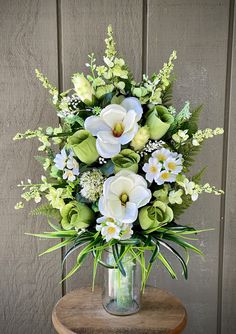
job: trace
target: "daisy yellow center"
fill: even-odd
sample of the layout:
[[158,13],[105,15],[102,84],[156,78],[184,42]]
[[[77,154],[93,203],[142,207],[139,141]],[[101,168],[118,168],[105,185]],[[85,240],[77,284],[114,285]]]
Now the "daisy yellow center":
[[107,230],[108,234],[112,235],[113,234],[116,232],[116,228],[111,226],[109,226]]
[[157,166],[153,165],[151,166],[150,167],[150,172],[153,173],[157,173],[158,171],[158,170]]
[[176,168],[176,163],[174,162],[169,162],[168,164],[168,168],[171,170],[175,170]]
[[120,198],[122,205],[126,206],[125,205],[126,203],[129,199],[128,195],[126,193],[122,193],[120,197]]
[[167,172],[165,172],[161,175],[162,179],[167,180],[169,179],[169,173]]
[[115,137],[119,137],[123,134],[124,130],[124,126],[123,123],[119,122],[117,123],[116,123],[113,129],[113,134]]
[[164,154],[160,153],[158,154],[157,155],[157,159],[160,161],[165,161],[167,158]]

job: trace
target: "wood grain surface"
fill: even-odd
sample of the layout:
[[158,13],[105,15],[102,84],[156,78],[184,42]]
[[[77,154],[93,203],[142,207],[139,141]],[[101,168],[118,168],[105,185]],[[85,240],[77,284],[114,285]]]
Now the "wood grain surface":
[[[224,126],[224,118],[225,96],[228,32],[229,10],[229,1],[220,2],[209,0],[202,1],[170,0],[148,0],[148,16],[147,71],[151,73],[161,67],[174,48],[177,52],[177,57],[175,69],[176,81],[174,89],[174,103],[179,111],[182,107],[185,101],[190,100],[192,109],[202,103],[204,107],[201,118],[201,128]],[[222,268],[218,267],[221,214],[220,197],[207,194],[201,196],[199,200],[180,218],[179,223],[193,225],[198,228],[211,228],[215,230],[199,235],[200,242],[198,243],[205,254],[205,258],[192,254],[189,265],[189,278],[186,282],[179,271],[179,281],[173,281],[166,277],[167,273],[161,268],[152,275],[152,283],[161,288],[170,290],[182,299],[186,306],[189,313],[189,321],[185,333],[194,334],[205,334],[207,329],[207,333],[217,333],[218,278]],[[206,181],[220,188],[222,184],[223,136],[219,136],[206,142],[194,165],[193,173],[208,165],[208,167],[202,182]],[[178,268],[178,263],[173,259],[173,265]]]
[[0,44],[0,136],[0,150],[1,154],[0,177],[1,195],[0,193],[1,219],[0,248],[0,334],[44,334],[52,332],[50,316],[54,302],[61,296],[60,277],[60,252],[39,259],[38,255],[44,248],[48,248],[51,243],[24,235],[24,232],[36,233],[47,228],[47,223],[28,216],[28,211],[33,207],[28,205],[26,210],[15,211],[14,206],[20,199],[20,190],[15,186],[22,180],[27,181],[30,177],[33,182],[38,180],[42,172],[38,164],[32,157],[37,154],[37,143],[32,140],[27,142],[13,142],[12,138],[18,131],[23,132],[29,128],[34,129],[51,123],[56,125],[57,119],[48,102],[48,94],[35,77],[34,70],[37,67],[47,74],[50,79],[57,84],[57,60],[56,1],[52,0],[46,1],[28,0],[24,1],[8,0],[10,1],[0,1],[0,29],[1,33]]
[[53,311],[52,319],[56,330],[60,334],[79,333],[100,334],[105,333],[116,334],[120,333],[125,334],[176,334],[181,333],[186,323],[187,318],[185,308],[177,298],[163,290],[152,288],[146,288],[145,292],[142,298],[142,307],[139,312],[130,316],[114,316],[106,312],[102,306],[101,289],[96,289],[94,293],[88,288],[81,288],[73,291],[63,297],[56,305]]

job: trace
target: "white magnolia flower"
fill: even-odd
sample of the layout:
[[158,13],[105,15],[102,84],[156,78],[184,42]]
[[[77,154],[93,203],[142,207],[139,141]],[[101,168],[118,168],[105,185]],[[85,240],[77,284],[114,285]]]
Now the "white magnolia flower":
[[100,116],[92,116],[87,118],[84,125],[86,130],[92,133],[92,135],[97,137],[96,144],[97,150],[100,155],[105,158],[110,158],[119,153],[121,149],[121,145],[124,145],[128,143],[133,139],[135,135],[138,130],[138,126],[137,122],[141,119],[142,113],[142,108],[140,103],[137,98],[132,97],[124,99],[121,105],[111,104],[104,108],[101,112]]
[[108,242],[109,241],[112,239],[120,239],[120,234],[121,228],[117,225],[115,223],[107,221],[105,226],[102,226],[101,231],[102,236],[104,236],[106,241]]
[[155,179],[155,181],[158,185],[162,185],[163,184],[166,182],[172,183],[173,182],[176,180],[176,174],[174,174],[166,170],[164,170],[160,173],[159,177]]
[[175,159],[171,157],[169,158],[164,162],[164,166],[166,170],[174,174],[178,174],[182,171],[183,167],[182,164],[182,160],[179,156],[177,159]]
[[67,159],[68,158],[67,155],[65,148],[63,148],[59,154],[56,154],[54,161],[55,165],[59,170],[63,170],[65,168]]
[[103,196],[100,197],[99,204],[99,209],[102,214],[107,217],[111,217],[117,221],[121,223],[130,223],[134,222],[137,218],[138,214],[138,208],[139,208],[147,204],[150,200],[152,196],[151,191],[147,187],[147,183],[144,178],[138,175],[131,171],[127,170],[122,170],[114,176],[110,177],[104,182],[103,189]]
[[146,173],[146,179],[151,183],[155,180],[160,176],[161,168],[162,168],[162,164],[158,162],[156,158],[149,158],[149,159],[148,163],[145,163],[143,167],[143,169]]

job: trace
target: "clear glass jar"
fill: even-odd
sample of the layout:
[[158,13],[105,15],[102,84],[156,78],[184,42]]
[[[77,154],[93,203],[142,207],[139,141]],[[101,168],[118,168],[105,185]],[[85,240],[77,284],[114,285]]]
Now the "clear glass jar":
[[[128,315],[139,312],[140,306],[141,284],[141,270],[139,265],[132,257],[128,252],[122,259],[122,264],[126,274],[124,277],[118,268],[108,268],[104,267],[103,297],[102,295],[103,306],[107,312],[116,315]],[[104,252],[103,260],[108,266],[115,267],[115,262],[112,250],[110,249]]]

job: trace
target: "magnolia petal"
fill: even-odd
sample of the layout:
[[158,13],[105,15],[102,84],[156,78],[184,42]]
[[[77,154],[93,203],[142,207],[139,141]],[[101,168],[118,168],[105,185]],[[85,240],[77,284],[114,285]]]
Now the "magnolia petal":
[[150,200],[152,196],[151,191],[148,189],[142,186],[136,186],[129,194],[129,201],[135,203],[138,208],[143,206],[147,204]]
[[101,119],[111,128],[114,128],[115,124],[118,123],[123,122],[123,120],[126,114],[126,110],[121,106],[116,104],[112,104],[110,105],[109,105],[103,109],[100,115]]
[[131,179],[123,176],[122,176],[117,179],[116,177],[115,179],[112,183],[111,181],[110,188],[111,192],[118,196],[119,198],[122,193],[130,194],[129,193],[132,188],[133,188],[134,184]]
[[136,204],[129,202],[128,201],[125,207],[125,214],[122,219],[122,222],[125,223],[129,224],[134,222],[137,218],[138,214],[138,209],[136,205]]
[[134,110],[136,113],[136,121],[139,121],[141,119],[143,111],[141,104],[137,98],[133,97],[130,97],[126,98],[122,101],[121,106],[123,106],[127,111],[132,110]]
[[114,144],[107,143],[103,143],[100,139],[97,139],[96,142],[96,147],[99,154],[101,156],[105,158],[110,158],[114,156],[119,153],[121,149],[121,145],[119,143],[114,145]]
[[119,138],[115,137],[113,136],[115,135],[113,135],[111,130],[107,131],[99,131],[97,134],[97,138],[104,143],[107,143],[115,145],[119,143]]
[[132,127],[133,129],[135,122],[136,124],[136,112],[133,110],[131,110],[127,112],[124,118],[123,123],[123,124],[125,128],[124,133],[128,132],[128,131],[132,130]]
[[84,125],[85,129],[91,133],[92,135],[96,136],[98,132],[103,131],[109,131],[110,129],[109,127],[100,117],[96,116],[89,116],[85,121]]
[[128,143],[133,139],[138,130],[138,125],[139,124],[135,123],[133,129],[130,131],[123,134],[122,135],[119,139],[120,143],[123,145],[127,144]]

